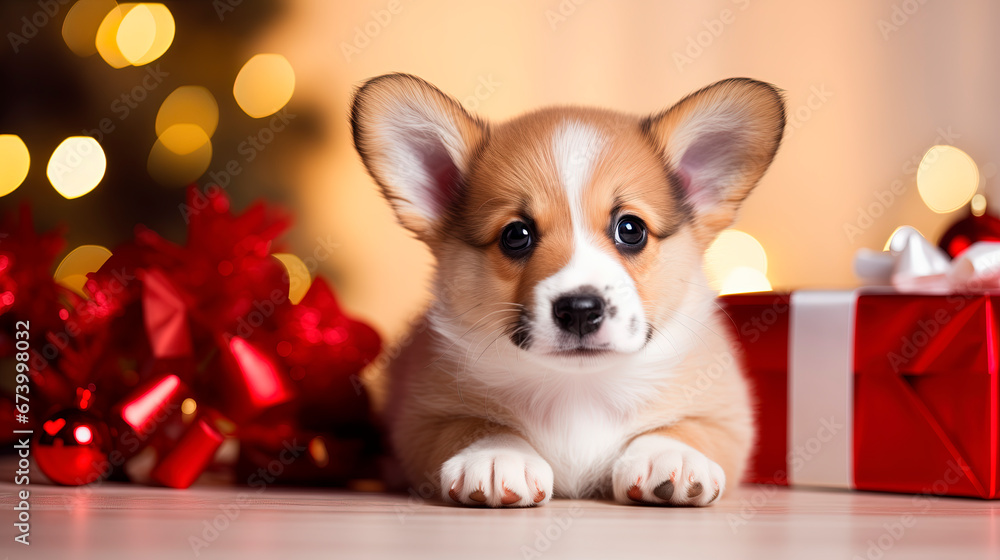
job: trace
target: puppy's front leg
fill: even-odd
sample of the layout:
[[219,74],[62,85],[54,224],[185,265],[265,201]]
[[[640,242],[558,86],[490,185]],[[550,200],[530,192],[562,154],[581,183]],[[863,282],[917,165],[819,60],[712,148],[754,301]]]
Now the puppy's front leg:
[[397,447],[402,455],[408,455],[412,465],[423,465],[427,472],[437,473],[441,496],[447,502],[473,506],[516,507],[542,505],[552,498],[554,481],[552,468],[525,439],[507,427],[477,418],[450,418],[410,424],[413,428],[397,440]]
[[465,505],[486,505],[494,507],[518,507],[542,505],[551,498],[553,490],[553,472],[550,466],[525,439],[513,433],[497,433],[479,439],[445,462],[441,469],[441,485],[443,497]]
[[715,502],[725,491],[727,475],[736,480],[748,447],[739,435],[714,424],[698,419],[688,419],[671,426],[650,431],[633,439],[613,467],[612,478],[614,498],[621,503],[637,502],[650,504],[704,506]]

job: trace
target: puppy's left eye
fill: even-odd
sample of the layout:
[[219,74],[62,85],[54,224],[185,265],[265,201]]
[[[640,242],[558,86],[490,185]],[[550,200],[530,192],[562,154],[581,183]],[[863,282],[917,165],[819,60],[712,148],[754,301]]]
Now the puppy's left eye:
[[640,219],[634,216],[624,216],[618,222],[615,229],[615,240],[616,244],[624,246],[631,250],[635,250],[640,249],[644,246],[647,239],[647,231],[644,222]]

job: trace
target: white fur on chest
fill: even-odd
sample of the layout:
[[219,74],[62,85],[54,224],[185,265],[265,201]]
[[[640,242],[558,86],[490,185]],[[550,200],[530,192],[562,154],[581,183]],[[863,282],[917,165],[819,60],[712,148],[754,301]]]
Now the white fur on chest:
[[536,450],[552,467],[555,477],[555,494],[559,497],[573,498],[594,497],[606,494],[610,486],[611,466],[631,437],[633,429],[631,419],[607,408],[599,403],[580,402],[570,398],[554,404],[552,408],[524,416],[522,428],[524,434]]
[[643,356],[624,361],[612,370],[583,372],[526,371],[522,366],[515,375],[508,367],[498,371],[489,366],[499,366],[503,358],[476,372],[478,380],[490,384],[491,401],[504,406],[508,412],[508,420],[553,468],[556,496],[570,498],[609,496],[612,466],[630,440],[637,435],[671,421],[668,410],[655,417],[640,414],[645,402],[655,391],[654,386],[660,383],[669,383],[671,361],[654,350]]

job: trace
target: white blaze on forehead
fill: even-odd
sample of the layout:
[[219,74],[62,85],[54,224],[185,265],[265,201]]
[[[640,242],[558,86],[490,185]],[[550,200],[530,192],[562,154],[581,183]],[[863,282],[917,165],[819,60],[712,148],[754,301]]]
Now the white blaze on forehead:
[[641,347],[645,337],[645,318],[633,279],[618,260],[618,256],[601,247],[600,241],[596,238],[601,232],[588,230],[583,204],[583,194],[591,183],[594,170],[603,154],[606,141],[596,129],[576,121],[568,121],[557,128],[553,136],[552,148],[559,179],[566,192],[571,214],[573,237],[573,253],[569,262],[560,270],[537,284],[535,288],[534,316],[541,319],[533,328],[535,342],[544,349],[554,349],[560,332],[552,317],[551,305],[561,296],[579,293],[581,289],[596,290],[605,301],[608,312],[599,331],[590,336],[593,345],[610,347],[622,351],[633,351]]
[[605,142],[596,129],[576,121],[562,123],[553,136],[553,153],[560,181],[567,193],[573,224],[574,234],[578,237],[585,232],[582,204],[583,192],[591,179],[595,165],[601,155]]

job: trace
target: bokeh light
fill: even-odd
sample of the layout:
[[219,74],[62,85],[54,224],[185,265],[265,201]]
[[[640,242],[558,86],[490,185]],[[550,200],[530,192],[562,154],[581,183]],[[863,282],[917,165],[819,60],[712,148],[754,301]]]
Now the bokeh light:
[[250,116],[256,118],[266,117],[280,110],[291,99],[295,86],[295,74],[291,65],[284,56],[277,54],[258,54],[251,58],[240,70],[235,80],[233,91],[235,99],[243,111]]
[[192,398],[185,398],[181,405],[181,410],[183,414],[187,415],[191,415],[195,413],[197,409],[197,402]]
[[319,467],[325,467],[329,462],[329,453],[325,444],[325,443],[321,437],[317,436],[309,442],[309,453],[315,464]]
[[175,23],[172,15],[166,5],[154,3],[126,3],[117,6],[108,11],[98,28],[95,41],[97,51],[108,64],[115,68],[122,68],[129,65],[141,66],[155,60],[164,54],[172,42],[175,32]]
[[298,304],[306,294],[311,284],[311,276],[307,266],[298,256],[288,253],[275,253],[272,256],[278,259],[285,268],[289,278],[289,300],[294,304]]
[[982,194],[977,194],[973,196],[970,202],[970,207],[971,213],[975,216],[981,216],[985,214],[987,203],[986,197]]
[[170,126],[157,137],[167,149],[179,155],[186,155],[194,152],[210,142],[210,139],[206,131],[196,124],[183,123]]
[[0,197],[11,193],[21,185],[26,177],[30,166],[30,156],[26,145],[18,135],[0,134]]
[[[172,43],[176,31],[174,18],[169,10],[163,3],[145,3],[130,12],[123,21],[122,27],[119,31],[119,45],[125,57],[135,66],[141,66],[154,61],[163,55],[169,48]],[[126,52],[125,47],[121,44],[122,30],[128,25],[130,29],[126,33],[135,33],[131,28],[129,17],[136,14],[135,28],[140,29],[147,33],[152,32],[153,36],[147,49],[141,53]],[[147,41],[142,41],[143,45]]]
[[80,197],[92,191],[100,182],[104,176],[106,170],[107,162],[105,154],[99,143],[93,137],[76,136],[66,138],[53,152],[49,160],[46,173],[51,184],[61,195],[68,199]]
[[212,144],[210,139],[202,128],[193,124],[176,124],[166,129],[158,138],[151,149],[147,164],[147,169],[151,177],[160,184],[166,186],[184,186],[196,180],[207,170],[212,158]]
[[158,136],[163,135],[170,127],[180,124],[196,125],[201,128],[208,137],[212,136],[217,128],[219,116],[218,104],[209,90],[200,86],[181,86],[176,89],[163,101],[156,116],[155,129]]
[[97,51],[105,62],[114,68],[122,68],[131,64],[121,52],[118,45],[118,32],[124,16],[135,4],[116,6],[108,11],[98,27],[95,42]]
[[964,207],[974,195],[979,185],[979,171],[973,159],[961,150],[953,146],[939,145],[929,149],[920,162],[917,172],[917,184],[920,195],[926,205],[935,213],[949,213]]
[[131,64],[138,60],[150,50],[156,37],[156,22],[147,6],[140,4],[133,6],[124,13],[116,34],[116,43],[119,51],[126,60]]
[[96,38],[99,27],[107,14],[116,7],[116,2],[112,0],[79,0],[67,11],[62,28],[62,36],[68,47],[77,55],[83,57],[94,55],[97,51]]
[[764,273],[754,268],[742,266],[738,266],[730,271],[720,288],[720,295],[734,294],[739,293],[762,292],[769,291],[773,288]]
[[112,252],[103,246],[95,245],[81,245],[66,255],[57,267],[53,277],[56,282],[82,296],[87,297],[83,287],[87,280],[86,274],[97,271],[112,256]]
[[91,429],[87,426],[81,425],[74,428],[74,437],[78,443],[82,445],[86,445],[90,443],[93,439],[93,435]]
[[764,248],[753,236],[742,231],[734,229],[729,229],[722,232],[707,250],[705,256],[705,268],[709,286],[715,289],[720,289],[733,271],[741,266],[759,271],[766,279],[767,267],[767,257]]

